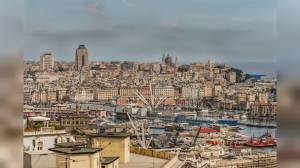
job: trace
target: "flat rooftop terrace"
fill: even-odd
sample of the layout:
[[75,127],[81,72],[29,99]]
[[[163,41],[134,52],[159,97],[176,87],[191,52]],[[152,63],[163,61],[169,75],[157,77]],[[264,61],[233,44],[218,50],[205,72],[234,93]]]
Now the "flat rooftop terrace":
[[120,164],[119,168],[159,168],[163,166],[163,165],[169,161],[170,160],[168,160],[157,158],[142,155],[131,153],[130,154],[130,161],[128,163],[124,164]]

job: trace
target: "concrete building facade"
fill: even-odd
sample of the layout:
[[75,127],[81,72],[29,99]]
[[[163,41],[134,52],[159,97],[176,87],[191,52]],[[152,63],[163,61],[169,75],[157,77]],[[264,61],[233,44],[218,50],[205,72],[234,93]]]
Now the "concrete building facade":
[[78,72],[80,70],[84,67],[88,66],[89,62],[88,64],[88,51],[85,45],[78,45],[80,46],[76,49],[75,58],[75,68]]
[[44,53],[44,54],[40,56],[40,70],[43,71],[52,71],[54,67],[54,55],[53,57],[52,53]]
[[129,134],[125,133],[102,133],[100,134],[90,134],[89,137],[89,143],[90,147],[95,148],[99,148],[103,149],[101,152],[101,157],[120,157],[119,159],[120,163],[125,163],[129,162],[130,158],[130,138]]

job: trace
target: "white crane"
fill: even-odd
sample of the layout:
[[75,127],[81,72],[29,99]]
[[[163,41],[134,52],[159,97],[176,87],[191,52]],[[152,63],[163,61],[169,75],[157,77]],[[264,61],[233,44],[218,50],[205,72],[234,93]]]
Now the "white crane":
[[[153,94],[152,86],[151,82],[149,82],[149,86],[150,100],[148,100],[138,91],[135,93],[137,96],[149,109],[151,111],[159,106],[167,97],[165,96],[159,97],[155,97]],[[144,125],[143,123],[139,123],[141,127],[141,134],[138,130],[132,119],[132,118],[128,112],[127,111],[127,115],[133,128],[134,128],[135,133],[137,137],[138,142],[142,148],[148,148],[150,144],[153,139],[152,136],[147,144],[146,141],[145,134]]]
[[150,101],[149,101],[138,91],[135,93],[140,100],[142,100],[143,103],[147,106],[148,106],[149,110],[151,111],[156,108],[167,98],[166,96],[156,97],[153,95],[153,91],[151,82],[150,81],[149,85]]
[[149,142],[147,144],[145,136],[144,124],[143,123],[139,123],[141,124],[142,133],[139,132],[135,124],[134,125],[134,120],[133,122],[132,118],[128,112],[127,111],[127,115],[134,130],[137,137],[137,140],[141,147],[144,148],[148,148],[152,140],[152,137],[151,137]]

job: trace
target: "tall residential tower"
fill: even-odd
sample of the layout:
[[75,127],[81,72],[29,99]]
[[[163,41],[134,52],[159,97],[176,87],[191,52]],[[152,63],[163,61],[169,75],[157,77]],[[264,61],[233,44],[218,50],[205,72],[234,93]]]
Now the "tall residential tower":
[[54,67],[54,55],[53,57],[52,53],[44,53],[44,54],[40,56],[40,70],[43,71],[52,71]]
[[84,67],[88,66],[88,51],[86,47],[84,46],[86,45],[78,45],[80,46],[76,49],[75,58],[75,67],[77,71],[81,70]]

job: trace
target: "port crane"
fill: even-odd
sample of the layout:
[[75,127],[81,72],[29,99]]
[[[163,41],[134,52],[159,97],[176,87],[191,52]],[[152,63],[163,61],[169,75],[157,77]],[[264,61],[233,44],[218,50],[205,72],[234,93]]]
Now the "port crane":
[[141,125],[141,131],[142,133],[139,132],[136,125],[135,125],[133,120],[129,113],[128,112],[126,113],[131,124],[134,130],[137,137],[137,140],[139,144],[142,148],[147,148],[145,149],[149,148],[149,146],[151,142],[154,139],[151,137],[149,142],[147,144],[146,140],[145,135],[144,123],[137,122]]
[[197,131],[197,134],[196,134],[192,143],[191,146],[195,146],[198,138],[200,134],[201,128],[201,126],[200,126]]
[[[135,94],[148,108],[150,111],[151,112],[156,108],[167,98],[166,96],[156,97],[153,95],[153,91],[151,82],[149,82],[149,86],[150,100],[147,100],[143,95],[141,92],[137,91]],[[148,148],[150,144],[153,139],[152,136],[147,144],[146,142],[144,125],[143,123],[139,123],[141,127],[141,134],[138,130],[132,118],[128,112],[127,111],[127,115],[130,122],[134,130],[137,137],[138,142],[142,148]]]

